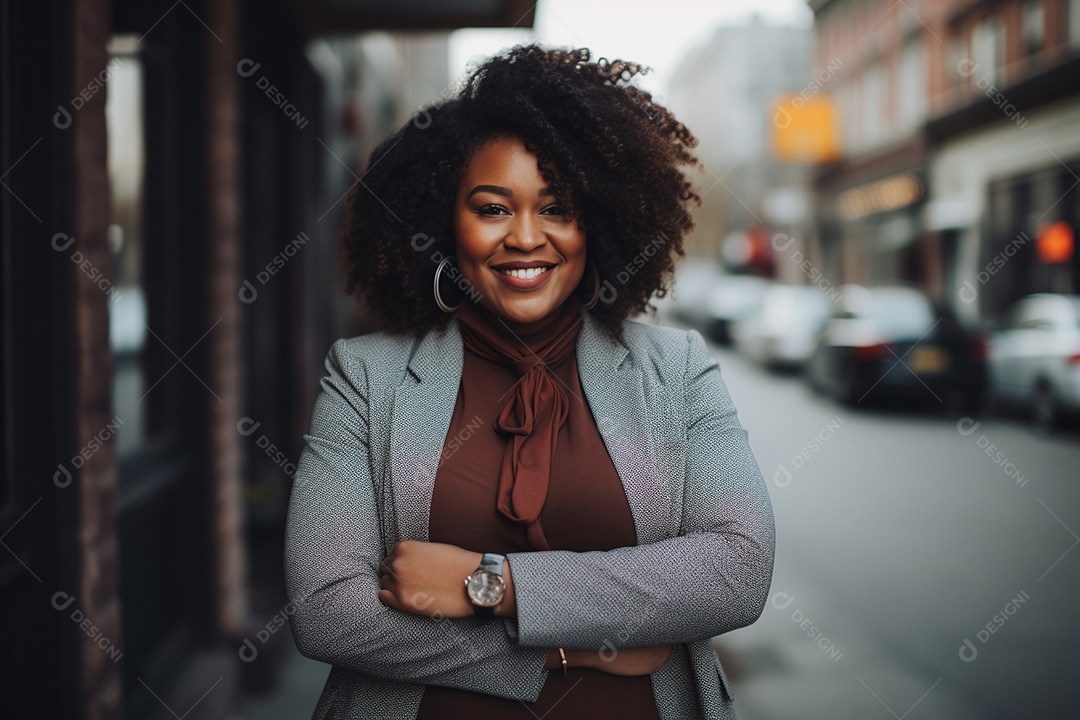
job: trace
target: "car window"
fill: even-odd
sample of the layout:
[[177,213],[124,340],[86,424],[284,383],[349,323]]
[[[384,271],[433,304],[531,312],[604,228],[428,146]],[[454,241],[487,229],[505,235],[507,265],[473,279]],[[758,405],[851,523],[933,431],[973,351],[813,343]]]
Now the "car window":
[[907,293],[878,292],[873,295],[873,300],[868,309],[867,317],[885,334],[896,337],[920,336],[931,329],[935,322],[935,313],[929,300],[919,294]]
[[1077,328],[1080,328],[1080,297],[1070,297],[1069,299],[1072,311],[1073,323]]
[[1006,330],[1015,330],[1020,329],[1024,319],[1024,314],[1025,302],[1021,302],[1014,305],[1009,312],[1005,321],[1002,326]]
[[1006,328],[1012,330],[1021,330],[1044,329],[1053,327],[1053,318],[1061,313],[1057,312],[1052,299],[1044,297],[1034,297],[1019,301],[1010,315]]

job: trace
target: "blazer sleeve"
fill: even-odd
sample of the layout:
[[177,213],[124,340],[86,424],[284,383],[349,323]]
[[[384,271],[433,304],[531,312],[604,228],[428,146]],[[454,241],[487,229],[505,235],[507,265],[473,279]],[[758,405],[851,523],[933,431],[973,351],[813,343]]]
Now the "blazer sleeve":
[[[285,576],[291,628],[301,654],[335,666],[390,680],[452,687],[531,702],[536,700],[548,674],[543,668],[548,650],[516,645],[501,621],[476,618],[440,619],[399,611],[382,604],[377,597],[382,546],[369,461],[367,380],[362,361],[348,356],[342,339],[337,341],[326,356],[326,369],[294,479],[288,511],[285,544]],[[347,377],[365,375],[354,384]]]
[[685,474],[683,516],[679,536],[644,545],[589,552],[551,551],[508,553],[517,607],[517,626],[507,623],[507,630],[521,645],[586,649],[647,646],[687,642],[712,637],[753,623],[763,611],[771,581],[774,556],[774,514],[764,481],[717,364],[697,330],[687,332],[687,359],[684,378],[687,456]]

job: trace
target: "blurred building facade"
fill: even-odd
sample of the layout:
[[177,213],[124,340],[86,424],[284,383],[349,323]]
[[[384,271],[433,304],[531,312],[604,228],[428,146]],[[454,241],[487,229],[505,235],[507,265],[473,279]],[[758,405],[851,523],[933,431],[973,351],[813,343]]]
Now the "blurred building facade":
[[970,322],[999,315],[1017,297],[1037,291],[1075,292],[1080,285],[1080,268],[1070,244],[1080,223],[1080,48],[1080,3],[1075,0],[968,0],[888,2],[884,0],[812,0],[817,38],[817,71],[839,66],[824,89],[834,101],[840,119],[842,158],[819,167],[814,177],[820,258],[826,273],[839,282],[916,284]]
[[[12,657],[0,687],[5,716],[24,718],[223,718],[247,695],[274,684],[288,616],[282,585],[283,530],[288,493],[327,350],[334,340],[367,329],[351,300],[342,295],[335,251],[347,192],[359,183],[371,145],[447,89],[447,31],[462,26],[531,26],[532,4],[505,0],[450,7],[432,4],[402,6],[321,0],[61,0],[0,5],[0,229],[3,279],[0,285],[0,592],[10,619],[0,632]],[[411,35],[365,34],[376,30],[409,30]]]
[[747,24],[719,28],[705,44],[682,61],[672,77],[665,100],[677,117],[688,126],[700,142],[696,152],[706,169],[695,179],[704,200],[701,208],[694,211],[696,228],[687,240],[687,253],[720,261],[735,268],[757,266],[760,271],[771,272],[761,265],[769,259],[769,231],[798,228],[797,239],[803,239],[808,215],[809,166],[777,161],[770,147],[770,126],[765,122],[780,96],[804,90],[810,80],[813,34],[810,30],[770,25],[756,17]]

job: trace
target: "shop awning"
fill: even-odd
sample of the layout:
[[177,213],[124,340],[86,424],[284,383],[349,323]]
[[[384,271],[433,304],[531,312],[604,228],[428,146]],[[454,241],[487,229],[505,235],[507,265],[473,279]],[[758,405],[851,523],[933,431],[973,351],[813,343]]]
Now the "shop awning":
[[291,0],[302,19],[309,34],[324,34],[353,33],[371,30],[400,30],[423,31],[450,30],[464,27],[531,28],[534,21],[536,3],[530,0],[392,0]]

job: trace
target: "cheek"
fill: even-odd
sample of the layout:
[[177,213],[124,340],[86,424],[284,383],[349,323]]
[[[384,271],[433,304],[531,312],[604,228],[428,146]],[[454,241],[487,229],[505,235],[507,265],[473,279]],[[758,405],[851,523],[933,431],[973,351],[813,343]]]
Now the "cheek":
[[482,235],[477,227],[468,214],[458,214],[455,218],[455,239],[459,265],[464,266],[475,262],[478,256],[482,254]]
[[497,239],[493,242],[490,236],[490,228],[485,227],[472,213],[466,213],[455,217],[455,251],[457,258],[456,263],[466,280],[475,286],[484,282],[483,265],[497,245]]
[[575,225],[570,225],[565,232],[561,236],[560,249],[562,254],[571,262],[584,264],[586,260],[586,242],[585,233]]

